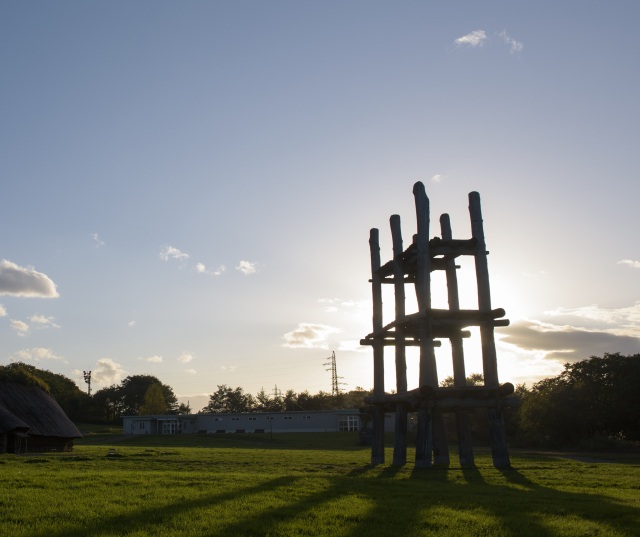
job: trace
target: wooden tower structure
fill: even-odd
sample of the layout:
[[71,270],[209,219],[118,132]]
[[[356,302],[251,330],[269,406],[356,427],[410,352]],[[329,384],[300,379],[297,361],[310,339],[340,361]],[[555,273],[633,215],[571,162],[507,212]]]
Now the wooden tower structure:
[[[373,331],[361,340],[361,344],[372,346],[374,366],[374,394],[366,399],[372,418],[372,441],[371,464],[384,464],[384,419],[386,412],[395,412],[393,465],[406,465],[408,413],[417,413],[415,466],[448,465],[450,460],[443,418],[443,413],[455,413],[460,463],[464,466],[472,466],[474,462],[468,413],[470,409],[485,408],[488,412],[493,464],[500,468],[510,466],[502,412],[504,408],[515,404],[512,383],[499,384],[494,333],[494,327],[509,325],[503,309],[492,309],[480,197],[476,191],[469,194],[469,209],[471,224],[471,239],[453,240],[449,216],[444,213],[440,218],[440,236],[429,239],[430,227],[429,201],[423,183],[417,182],[413,188],[417,221],[417,232],[408,248],[404,249],[399,215],[392,215],[390,221],[393,255],[389,262],[381,264],[378,228],[370,230],[371,276],[373,307]],[[478,302],[478,310],[460,309],[459,302],[456,257],[472,256],[475,262]],[[466,380],[463,340],[470,337],[469,326],[479,326],[482,351],[484,386],[466,386]],[[441,345],[440,339],[448,339],[451,345],[454,377],[454,387],[439,387],[434,348]],[[448,295],[448,309],[431,308],[431,271],[445,271]],[[420,356],[418,389],[407,391],[406,350],[408,346],[419,346]],[[384,378],[384,350],[388,345],[395,348],[396,394],[385,393]],[[382,287],[386,284],[393,285],[395,300],[395,320],[384,325],[382,311]],[[418,311],[410,313],[405,312],[405,290],[407,285],[415,287]]]

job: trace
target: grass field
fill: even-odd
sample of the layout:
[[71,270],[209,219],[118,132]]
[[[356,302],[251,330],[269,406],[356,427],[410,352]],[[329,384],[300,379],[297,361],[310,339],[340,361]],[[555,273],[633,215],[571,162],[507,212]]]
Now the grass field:
[[496,471],[487,452],[477,453],[477,467],[415,470],[411,464],[404,468],[369,466],[369,449],[356,446],[356,435],[340,433],[314,434],[242,435],[147,436],[126,438],[90,436],[80,441],[72,454],[0,455],[0,535],[42,537],[97,536],[284,536],[321,535],[362,537],[435,535],[448,536],[623,536],[640,535],[640,457],[621,459],[614,463],[574,460],[536,454],[512,454],[513,469]]

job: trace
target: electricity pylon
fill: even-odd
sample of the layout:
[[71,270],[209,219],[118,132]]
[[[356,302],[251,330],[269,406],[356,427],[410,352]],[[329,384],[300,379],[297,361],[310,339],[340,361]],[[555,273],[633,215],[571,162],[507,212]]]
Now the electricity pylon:
[[332,351],[332,355],[329,359],[330,361],[323,364],[323,365],[327,366],[326,371],[331,371],[332,377],[332,396],[336,396],[340,394],[340,390],[339,385],[342,384],[338,381],[343,377],[338,377],[337,372],[335,351]]

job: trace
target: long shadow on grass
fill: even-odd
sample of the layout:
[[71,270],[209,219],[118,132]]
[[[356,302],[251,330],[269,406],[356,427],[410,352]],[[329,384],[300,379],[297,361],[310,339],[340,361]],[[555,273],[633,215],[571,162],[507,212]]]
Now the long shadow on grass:
[[[370,537],[374,535],[419,535],[458,530],[472,536],[498,530],[504,535],[547,537],[557,533],[543,521],[582,519],[631,536],[640,520],[640,509],[623,505],[603,495],[562,491],[540,485],[516,469],[501,470],[502,481],[492,469],[427,469],[411,470],[367,465],[345,474],[325,474],[309,476],[286,476],[269,480],[254,486],[217,494],[206,494],[199,498],[140,509],[129,514],[118,514],[91,524],[91,528],[61,527],[57,532],[35,533],[34,537],[72,537],[88,535],[109,535],[145,532],[151,534],[171,526],[171,520],[194,511],[196,527],[202,527],[202,517],[211,516],[211,525],[200,535],[207,536],[322,534],[338,533],[352,537]],[[236,507],[233,521],[216,520],[215,506],[240,500],[241,509]],[[498,483],[488,481],[484,475],[499,479]],[[304,489],[305,482],[314,489]]]
[[[97,521],[91,520],[86,527],[80,528],[62,524],[58,530],[53,532],[49,529],[43,532],[30,534],[30,537],[82,537],[104,535],[126,535],[140,531],[148,532],[151,536],[154,532],[154,526],[164,530],[174,517],[188,511],[204,508],[256,494],[265,494],[282,487],[292,487],[301,477],[285,476],[270,480],[255,486],[244,488],[221,494],[210,494],[197,499],[182,500],[173,503],[160,505],[147,509],[142,509],[129,513],[120,513]],[[203,535],[218,535],[217,530],[212,533],[207,533]]]
[[[615,500],[599,494],[567,492],[543,486],[531,480],[514,468],[505,469],[500,471],[507,484],[493,484],[488,482],[479,468],[462,468],[464,483],[457,484],[450,482],[443,486],[441,482],[434,489],[433,478],[428,471],[414,472],[413,477],[422,480],[425,486],[424,495],[416,494],[416,500],[429,500],[459,513],[478,509],[492,517],[511,535],[520,536],[529,535],[543,537],[557,535],[558,530],[545,525],[544,519],[569,519],[573,517],[580,519],[631,535],[640,521],[640,509],[622,505]],[[429,528],[428,522],[422,527]]]

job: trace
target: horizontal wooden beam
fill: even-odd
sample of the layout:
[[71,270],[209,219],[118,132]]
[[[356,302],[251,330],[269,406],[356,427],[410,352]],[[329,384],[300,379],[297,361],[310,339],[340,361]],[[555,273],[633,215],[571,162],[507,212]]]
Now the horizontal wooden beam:
[[[446,260],[465,255],[473,256],[477,254],[477,242],[475,238],[463,240],[454,239],[450,240],[444,240],[438,237],[435,237],[429,241],[429,251],[430,263],[436,266],[430,270],[443,270]],[[417,261],[417,249],[415,244],[411,244],[400,256],[404,272],[408,274],[415,274]],[[377,276],[384,277],[393,275],[393,259],[380,267],[376,272]]]
[[[418,330],[422,323],[429,319],[434,334],[443,334],[433,337],[448,338],[446,330],[461,329],[470,326],[490,325],[496,327],[508,326],[510,322],[506,319],[497,319],[505,315],[504,309],[500,308],[485,312],[474,310],[462,310],[432,309],[425,312],[420,312],[407,315],[386,325],[379,331],[368,334],[364,339],[390,337],[394,328],[401,327],[407,331]],[[454,335],[458,333],[450,332]]]
[[509,382],[496,387],[480,386],[450,387],[439,387],[423,386],[402,394],[389,394],[366,396],[364,402],[375,407],[383,407],[385,411],[394,411],[396,407],[401,405],[409,410],[414,411],[424,408],[447,410],[453,410],[465,408],[491,408],[501,406],[517,406],[518,398],[510,397],[514,392],[514,386]]
[[[382,337],[378,338],[360,339],[360,345],[367,346],[371,346],[381,341],[382,339],[382,346],[395,346],[398,344],[398,340],[394,337],[391,338]],[[401,343],[406,346],[420,346],[420,341],[415,339],[406,339]],[[432,340],[431,343],[433,347],[439,347],[443,344],[440,341]]]

